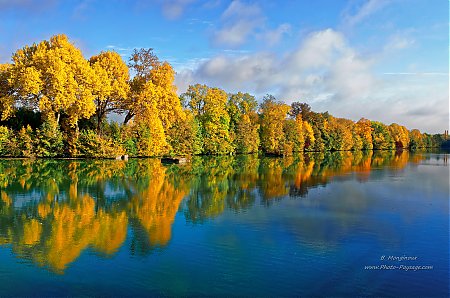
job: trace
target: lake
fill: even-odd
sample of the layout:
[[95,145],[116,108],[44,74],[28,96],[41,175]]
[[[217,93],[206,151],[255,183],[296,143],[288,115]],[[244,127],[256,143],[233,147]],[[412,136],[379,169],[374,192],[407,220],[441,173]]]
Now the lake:
[[164,165],[157,159],[132,159],[128,161],[102,160],[0,160],[0,296],[279,296],[320,296],[447,297],[449,293],[449,176],[448,153],[375,152],[355,152],[313,153],[287,158],[260,158],[256,156],[216,157],[196,157],[187,165]]

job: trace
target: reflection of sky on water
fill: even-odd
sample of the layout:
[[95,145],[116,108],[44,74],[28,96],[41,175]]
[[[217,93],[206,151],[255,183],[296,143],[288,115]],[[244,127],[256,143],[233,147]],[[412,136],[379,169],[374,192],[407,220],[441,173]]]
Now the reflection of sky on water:
[[[436,216],[445,216],[448,211],[448,167],[440,167],[422,165],[409,167],[403,170],[394,172],[390,170],[376,170],[372,172],[368,181],[363,183],[357,182],[354,178],[354,174],[338,177],[324,187],[310,189],[308,195],[303,198],[294,199],[287,197],[268,208],[259,208],[244,216],[232,216],[231,221],[237,221],[243,223],[258,225],[264,222],[269,226],[283,225],[286,231],[291,231],[301,239],[306,238],[306,243],[316,243],[320,246],[324,246],[332,244],[347,234],[353,234],[351,230],[357,231],[378,237],[382,240],[394,244],[399,241],[398,226],[412,224],[419,219]],[[379,217],[384,218],[381,222]]]
[[[196,160],[195,175],[189,166],[163,167],[154,161],[132,161],[115,174],[108,176],[118,164],[100,162],[89,171],[62,174],[56,187],[41,176],[27,181],[28,192],[11,180],[11,187],[3,187],[0,208],[0,260],[5,267],[0,270],[0,280],[7,279],[29,281],[31,287],[43,288],[41,295],[111,295],[223,295],[231,291],[248,296],[333,295],[380,295],[389,290],[388,296],[435,293],[441,297],[448,282],[448,220],[449,176],[448,167],[442,155],[394,155],[358,157],[337,153],[308,161],[283,159],[225,158]],[[404,255],[419,256],[418,265],[434,264],[434,270],[410,273],[362,270],[364,265],[377,265],[381,255]],[[26,295],[32,293],[18,288],[11,292],[0,285],[0,296],[9,294]],[[69,248],[73,250],[71,258],[50,260],[55,255],[66,255]],[[55,226],[67,227],[55,239]],[[38,268],[43,264],[50,272],[57,271],[58,276]],[[30,231],[40,231],[37,239]],[[56,215],[60,216],[58,221],[52,221]],[[70,183],[63,182],[70,176]],[[7,208],[9,201],[14,208]],[[63,284],[55,287],[55,282]]]

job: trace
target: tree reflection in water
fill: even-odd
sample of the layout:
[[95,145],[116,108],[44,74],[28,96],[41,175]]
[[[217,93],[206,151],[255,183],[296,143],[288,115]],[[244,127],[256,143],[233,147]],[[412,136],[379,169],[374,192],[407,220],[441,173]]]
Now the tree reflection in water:
[[410,162],[418,163],[425,157],[421,155],[413,155],[407,152],[381,151],[355,152],[313,153],[286,158],[261,158],[255,155],[208,157],[194,157],[190,164],[165,166],[157,159],[134,159],[129,161],[95,160],[0,160],[0,245],[10,246],[16,255],[60,274],[88,248],[105,257],[115,254],[125,243],[127,232],[131,233],[130,249],[132,253],[145,254],[156,248],[163,248],[169,244],[172,236],[172,226],[178,212],[184,216],[187,222],[197,224],[218,216],[228,209],[238,212],[250,208],[258,202],[268,206],[275,201],[288,197],[306,197],[310,188],[326,184],[334,179],[354,175],[361,182],[367,181],[373,173],[373,169],[388,167],[393,170],[400,170]]

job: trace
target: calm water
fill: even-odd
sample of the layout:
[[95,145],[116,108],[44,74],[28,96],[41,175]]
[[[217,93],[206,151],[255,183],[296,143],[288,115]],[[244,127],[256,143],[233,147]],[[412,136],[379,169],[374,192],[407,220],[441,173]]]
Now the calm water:
[[[447,297],[449,293],[449,179],[448,154],[424,153],[367,152],[353,153],[312,154],[293,158],[260,158],[253,156],[198,158],[188,165],[163,165],[155,159],[120,161],[0,160],[0,296],[358,296]],[[365,266],[381,266],[385,269],[370,269]],[[386,269],[392,265],[403,269]],[[399,261],[403,256],[413,258]]]

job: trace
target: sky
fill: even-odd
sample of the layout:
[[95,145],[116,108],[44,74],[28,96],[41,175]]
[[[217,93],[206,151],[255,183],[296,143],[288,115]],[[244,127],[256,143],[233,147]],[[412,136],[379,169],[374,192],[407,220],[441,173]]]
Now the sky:
[[265,94],[273,94],[276,98],[289,104],[295,101],[306,102],[317,112],[328,112],[335,116],[358,120],[362,117],[390,124],[394,122],[429,133],[440,133],[449,128],[449,2],[445,0],[271,0],[262,1],[228,0],[200,1],[193,0],[0,0],[0,63],[10,62],[11,55],[15,50],[64,32],[87,58],[102,51],[115,50],[126,60],[134,48],[153,48],[160,59],[171,63],[177,73],[175,81],[180,94],[191,84],[199,83],[221,88],[228,92],[249,92],[261,100]]

